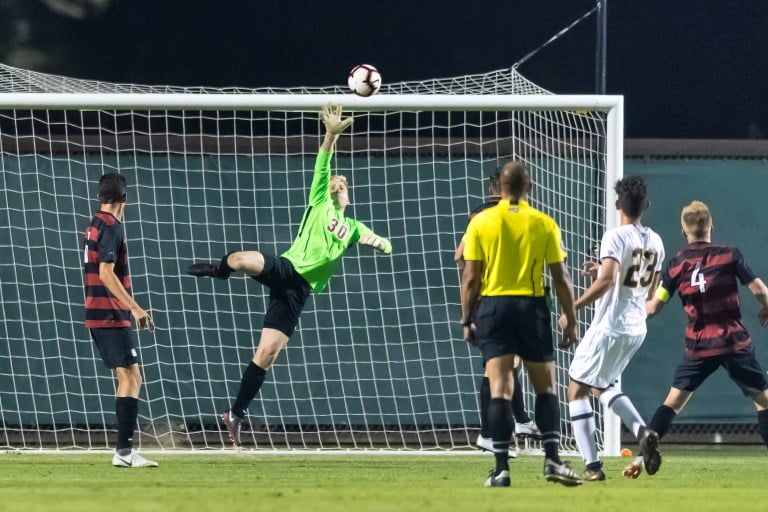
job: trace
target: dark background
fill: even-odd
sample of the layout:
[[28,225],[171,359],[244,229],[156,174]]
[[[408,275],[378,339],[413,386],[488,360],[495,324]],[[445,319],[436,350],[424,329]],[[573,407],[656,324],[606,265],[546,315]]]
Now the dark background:
[[[40,71],[105,81],[196,86],[320,86],[344,83],[349,68],[363,62],[378,66],[386,82],[456,76],[509,67],[593,8],[595,0],[386,0],[377,2],[325,1],[189,0],[0,0],[0,62]],[[608,0],[607,93],[625,95],[627,138],[763,138],[768,131],[766,68],[768,44],[768,2],[764,0],[738,0],[728,1]],[[595,93],[596,18],[593,14],[523,64],[519,71],[538,84],[556,93]]]

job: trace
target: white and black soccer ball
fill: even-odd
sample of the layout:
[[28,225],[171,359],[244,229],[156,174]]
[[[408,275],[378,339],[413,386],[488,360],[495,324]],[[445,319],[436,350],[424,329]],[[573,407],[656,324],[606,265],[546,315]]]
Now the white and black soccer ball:
[[378,91],[381,85],[381,76],[379,72],[374,66],[367,64],[361,64],[354,67],[350,72],[348,78],[348,84],[351,90],[356,94],[360,96],[367,97],[372,95]]

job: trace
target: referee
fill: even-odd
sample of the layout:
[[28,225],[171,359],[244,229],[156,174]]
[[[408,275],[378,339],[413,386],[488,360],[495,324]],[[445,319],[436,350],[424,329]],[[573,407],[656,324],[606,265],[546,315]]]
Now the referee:
[[[560,425],[559,405],[555,390],[554,350],[552,337],[550,312],[545,298],[543,270],[546,262],[558,298],[567,321],[560,347],[565,348],[578,341],[572,284],[564,262],[566,254],[562,248],[559,227],[552,218],[530,206],[525,200],[533,187],[528,171],[521,161],[509,161],[502,167],[500,179],[501,199],[497,205],[481,212],[472,219],[466,231],[464,251],[465,266],[461,283],[462,320],[465,341],[474,336],[482,352],[491,388],[491,398],[488,414],[496,465],[484,485],[488,487],[506,487],[511,486],[507,454],[513,426],[510,404],[514,387],[513,372],[515,355],[519,355],[523,360],[536,394],[535,419],[540,429],[545,456],[544,475],[546,480],[569,486],[581,485],[582,481],[559,457]],[[474,306],[481,295],[482,299],[473,319]]]

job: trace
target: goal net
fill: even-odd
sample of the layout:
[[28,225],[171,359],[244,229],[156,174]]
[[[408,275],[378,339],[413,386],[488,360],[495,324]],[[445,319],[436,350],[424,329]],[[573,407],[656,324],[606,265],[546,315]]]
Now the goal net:
[[[606,190],[622,172],[622,98],[615,96],[554,96],[511,69],[461,77],[384,85],[376,96],[358,99],[340,87],[277,89],[221,89],[113,84],[47,75],[0,65],[0,363],[0,449],[107,449],[115,443],[114,380],[98,356],[83,323],[82,233],[96,207],[98,176],[115,170],[127,176],[129,188],[125,220],[135,298],[152,313],[158,329],[137,334],[144,377],[136,444],[144,448],[221,449],[230,446],[217,415],[229,405],[259,337],[267,296],[263,287],[251,279],[198,280],[185,274],[190,262],[218,259],[228,251],[252,248],[279,255],[289,247],[303,214],[322,127],[318,119],[319,106],[328,101],[341,103],[356,122],[339,140],[332,170],[349,178],[352,204],[346,212],[392,240],[391,257],[351,247],[328,289],[309,300],[298,328],[248,412],[243,444],[254,449],[347,449],[448,450],[472,447],[478,428],[478,384],[483,372],[479,351],[461,341],[459,275],[452,257],[472,209],[485,200],[489,171],[510,158],[525,160],[536,183],[531,202],[560,223],[576,288],[586,287],[577,270],[616,216],[606,212]],[[564,449],[575,449],[567,420],[566,391],[570,352],[556,352]],[[599,418],[601,444],[608,455],[618,451],[618,425]],[[533,391],[523,375],[527,409],[533,414]],[[591,313],[581,315],[582,332]]]

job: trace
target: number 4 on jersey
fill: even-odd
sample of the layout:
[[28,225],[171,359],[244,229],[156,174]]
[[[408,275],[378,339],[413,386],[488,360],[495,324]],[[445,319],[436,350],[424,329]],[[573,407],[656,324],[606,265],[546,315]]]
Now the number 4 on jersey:
[[701,262],[697,262],[694,270],[691,276],[691,281],[690,283],[692,287],[698,286],[700,293],[705,293],[706,289],[706,281],[702,272],[701,271]]

